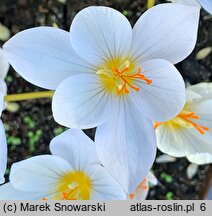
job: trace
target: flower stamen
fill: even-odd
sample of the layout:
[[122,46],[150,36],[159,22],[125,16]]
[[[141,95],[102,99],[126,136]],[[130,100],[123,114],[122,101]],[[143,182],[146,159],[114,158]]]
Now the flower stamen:
[[159,125],[166,123],[164,122],[155,122],[153,126],[155,130],[156,129],[157,129]]
[[145,177],[144,180],[138,185],[137,189],[142,189],[147,190],[148,188],[146,184],[147,183],[147,179]]
[[123,91],[127,94],[131,92],[127,89],[127,85],[128,86],[137,92],[141,89],[131,84],[130,81],[133,79],[139,79],[145,81],[147,85],[150,85],[152,82],[153,81],[147,78],[146,78],[144,74],[141,74],[141,68],[138,68],[137,73],[128,75],[129,74],[124,74],[129,71],[129,66],[128,66],[123,69],[124,70],[119,71],[118,68],[114,68],[112,71],[115,73],[114,77],[115,79],[120,78],[123,82],[123,84],[121,85],[119,85],[119,90],[118,88],[117,94],[121,94]]
[[187,114],[180,114],[177,116],[190,124],[202,135],[204,135],[206,131],[209,131],[209,128],[204,126],[202,126],[196,123],[189,119],[189,118],[199,120],[200,118],[199,116],[195,115],[195,113],[193,112],[191,112]]
[[[206,134],[204,133],[210,130],[209,129],[209,128],[198,124],[198,123],[193,122],[192,119],[196,120],[200,120],[200,117],[198,116],[193,112],[182,111],[178,116],[173,119],[169,121],[168,122],[174,123],[182,126],[183,127],[190,128],[194,128],[202,135]],[[155,129],[160,125],[166,123],[166,122],[155,122],[154,125],[154,129]]]
[[141,80],[145,82],[149,86],[152,82],[152,80],[148,78],[143,74],[141,72],[141,68],[137,68],[134,63],[130,62],[129,60],[125,60],[117,58],[107,62],[99,67],[99,70],[97,70],[96,74],[98,74],[104,86],[109,92],[114,93],[118,95],[125,95],[130,93],[130,89],[132,89],[137,92],[140,91],[140,88],[134,84],[137,80]]
[[62,195],[62,197],[63,195],[62,200],[78,200],[76,198],[72,198],[68,197],[71,195],[65,192],[63,192]]

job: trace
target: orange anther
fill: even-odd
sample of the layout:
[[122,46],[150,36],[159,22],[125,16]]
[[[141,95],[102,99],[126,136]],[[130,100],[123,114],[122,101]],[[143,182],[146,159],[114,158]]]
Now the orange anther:
[[191,113],[185,114],[186,115],[180,114],[179,113],[178,117],[191,124],[200,134],[204,135],[205,133],[205,131],[209,131],[209,128],[204,126],[202,126],[196,123],[189,119],[189,118],[198,120],[199,118],[200,120],[200,117],[194,114],[196,113],[192,112]]
[[142,189],[147,190],[148,188],[146,184],[147,184],[147,180],[145,177],[142,182],[138,185],[137,189]]
[[115,68],[111,71],[115,72],[114,78],[120,78],[124,83],[121,88],[117,92],[117,94],[121,94],[123,90],[127,95],[130,91],[127,89],[127,85],[128,86],[137,92],[141,89],[131,84],[131,80],[135,79],[139,79],[145,81],[147,85],[150,85],[152,82],[153,81],[147,78],[146,78],[144,74],[141,74],[141,68],[138,68],[138,69],[137,73],[128,75],[124,73],[129,71],[129,67],[125,67],[122,71],[119,71],[118,68]]
[[129,194],[129,199],[133,200],[135,198],[135,194],[133,193],[131,194]]
[[[190,124],[194,128],[202,135],[204,135],[206,131],[209,131],[209,128],[204,126],[199,125],[199,124],[194,122],[191,120],[189,119],[193,119],[198,120],[201,118],[194,113],[195,112],[191,112],[184,114],[186,113],[181,112],[176,118],[180,118],[185,122]],[[154,129],[155,129],[160,125],[166,123],[164,122],[155,122],[154,125]]]
[[159,125],[160,125],[164,123],[165,122],[155,122],[153,126],[155,130]]
[[64,192],[61,194],[63,195],[62,200],[78,200],[75,198],[69,198],[69,197],[68,193]]

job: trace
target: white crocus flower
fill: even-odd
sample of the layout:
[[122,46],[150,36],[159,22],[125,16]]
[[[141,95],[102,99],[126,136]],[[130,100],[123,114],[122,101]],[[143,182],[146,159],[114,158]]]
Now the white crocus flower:
[[200,7],[200,5],[208,12],[211,14],[212,14],[212,0],[172,0],[172,2],[176,3],[183,4],[187,5]]
[[91,199],[98,200],[107,199],[105,200],[126,199],[126,194],[122,188],[101,164],[96,154],[95,143],[80,130],[76,129],[70,129],[53,139],[50,144],[50,149],[53,155],[46,155],[36,156],[19,162],[12,165],[10,176],[10,182],[0,187],[0,200],[13,199],[31,199],[70,200],[87,200]]
[[158,182],[157,179],[151,171],[148,174],[137,187],[134,192],[128,195],[128,199],[131,200],[145,200],[148,194],[149,190],[149,188],[150,184],[155,185],[157,185]]
[[[1,48],[0,49],[0,117],[2,112],[5,107],[4,97],[6,93],[7,89],[4,79],[5,78],[9,68],[9,64]],[[4,183],[4,174],[6,170],[7,158],[7,146],[5,132],[3,124],[1,120],[0,121],[0,184]]]
[[187,156],[189,160],[193,163],[201,164],[208,163],[212,163],[212,108],[212,83],[201,83],[187,87],[187,101],[183,109],[179,115],[173,119],[166,122],[161,122],[155,124],[158,147],[161,151],[176,157],[180,157]]
[[7,42],[4,46],[11,64],[25,79],[41,87],[52,89],[57,88],[53,100],[53,114],[56,121],[63,125],[73,128],[89,128],[98,126],[96,134],[97,149],[101,162],[130,194],[147,174],[155,158],[156,147],[154,131],[152,127],[152,121],[165,121],[177,115],[184,105],[185,97],[184,82],[178,71],[173,65],[188,56],[195,46],[198,26],[199,14],[199,8],[175,4],[162,4],[154,7],[145,12],[137,22],[133,29],[125,16],[112,8],[93,6],[84,9],[77,14],[72,23],[69,33],[62,30],[48,27],[33,28],[19,33]]

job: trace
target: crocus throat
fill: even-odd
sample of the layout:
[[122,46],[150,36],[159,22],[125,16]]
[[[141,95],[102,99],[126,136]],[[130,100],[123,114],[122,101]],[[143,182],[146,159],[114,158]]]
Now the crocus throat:
[[64,200],[89,200],[91,195],[92,188],[92,184],[90,179],[88,175],[85,172],[81,171],[73,171],[68,173],[67,173],[63,176],[60,179],[58,183],[57,189],[59,196],[57,199]]
[[137,80],[141,80],[145,82],[149,86],[152,82],[152,80],[148,79],[145,75],[141,73],[141,68],[136,68],[134,64],[130,63],[129,59],[124,61],[121,59],[115,59],[110,61],[109,61],[102,66],[100,68],[96,73],[99,75],[102,81],[103,85],[109,92],[114,93],[118,95],[129,94],[131,89],[137,92],[141,89],[137,86],[133,83]]
[[[194,113],[195,112],[182,111],[178,116],[171,120],[166,123],[172,123],[172,126],[177,127],[191,128],[195,128],[202,136],[203,134],[204,136],[205,132],[209,131],[209,128],[201,125],[193,121],[195,120],[199,120],[201,118]],[[154,128],[156,128],[160,125],[165,123],[167,122],[157,122],[154,124]]]

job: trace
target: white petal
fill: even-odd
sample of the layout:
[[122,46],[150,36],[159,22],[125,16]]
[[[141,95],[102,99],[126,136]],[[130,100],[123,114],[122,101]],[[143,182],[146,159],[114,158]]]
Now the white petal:
[[212,14],[212,1],[210,0],[198,0],[202,7],[211,14]]
[[137,22],[133,30],[132,50],[132,54],[135,60],[139,61],[143,61],[156,58],[165,59],[169,61],[174,64],[178,63],[187,57],[192,51],[196,43],[197,34],[199,18],[199,7],[192,7],[179,4],[171,4],[161,4],[151,8],[144,13]]
[[190,88],[186,88],[186,96],[187,102],[197,99],[201,99],[201,95],[198,93],[194,91],[189,89]]
[[[212,103],[212,95],[209,97],[211,97],[210,99],[206,98],[207,99],[201,98],[198,100],[192,101],[194,102],[187,105],[188,109],[196,113],[200,118],[200,119],[196,121],[199,123],[203,121],[211,121],[212,123],[212,109],[211,111]],[[208,124],[207,122],[206,124]]]
[[95,143],[79,129],[69,129],[53,139],[50,144],[50,149],[53,155],[59,156],[69,162],[72,166],[74,170],[84,170],[89,166],[93,164],[100,164],[98,157],[96,153]]
[[3,52],[3,51],[0,47],[0,79],[3,80],[6,76],[9,69],[9,63],[4,53]]
[[7,42],[5,44],[3,48],[11,64],[14,68],[23,78],[32,83],[41,87],[49,89],[55,89],[60,82],[66,78],[70,76],[75,74],[92,72],[89,64],[84,61],[76,54],[71,45],[70,40],[70,34],[67,32],[56,28],[50,27],[36,27],[38,28],[33,28],[20,32],[13,37]]
[[7,145],[5,133],[4,127],[2,122],[0,119],[0,184],[4,183],[5,179],[4,181],[4,175],[6,170],[7,160]]
[[55,119],[59,124],[72,128],[80,128],[85,129],[94,127],[103,123],[109,118],[111,111],[115,109],[117,104],[115,96],[110,96],[105,90],[102,86],[101,82],[96,75],[89,75],[83,74],[68,78],[60,84],[55,93],[53,97],[52,107],[53,111],[53,115]]
[[97,127],[96,135],[95,139],[96,143],[97,152],[102,163],[111,174],[123,187],[128,194],[135,190],[141,179],[143,179],[147,174],[152,165],[155,158],[156,148],[155,138],[155,134],[153,130],[152,122],[146,119],[141,116],[136,108],[128,101],[120,101],[120,105],[119,110],[115,113],[111,121],[109,121],[101,126]]
[[150,85],[146,85],[144,81],[138,79],[134,84],[140,88],[139,92],[132,91],[130,99],[131,99],[133,103],[137,106],[138,110],[141,114],[154,121],[158,121],[162,122],[171,119],[177,115],[182,109],[185,103],[186,98],[185,93],[185,85],[183,79],[180,74],[177,70],[172,64],[165,60],[157,59],[149,60],[142,63],[141,66],[142,73],[148,78],[152,80],[152,82]]
[[[205,97],[212,98],[212,83],[209,83],[204,82],[200,83],[197,84],[193,85],[192,85],[186,88],[186,91],[190,91],[190,90],[201,96],[205,98]],[[187,98],[190,99],[189,95]]]
[[187,156],[187,159],[191,162],[195,164],[202,165],[212,163],[212,154],[206,153],[198,153],[194,154]]
[[194,150],[192,146],[196,143],[194,139],[190,138],[189,139],[188,129],[182,128],[172,128],[170,125],[160,124],[156,130],[157,144],[158,147],[161,151],[174,157],[182,157],[187,155],[191,153],[189,152],[194,152]]
[[154,174],[150,171],[147,176],[147,178],[148,182],[152,184],[153,185],[157,185],[158,183],[158,181]]
[[156,163],[166,163],[175,162],[176,160],[176,158],[171,156],[167,154],[164,154],[160,155],[158,158],[157,156]]
[[28,192],[44,192],[51,193],[57,190],[56,185],[58,181],[58,180],[61,176],[62,175],[67,172],[73,170],[71,166],[68,162],[63,159],[56,156],[48,155],[44,155],[40,156],[36,156],[22,161],[17,163],[13,164],[11,169],[10,180],[12,184],[16,189]]
[[49,198],[47,197],[49,196],[44,193],[39,192],[35,193],[25,192],[27,191],[21,191],[14,188],[11,183],[8,183],[1,186],[0,187],[0,200],[41,200],[43,198]]
[[101,65],[103,60],[110,59],[115,57],[122,56],[126,55],[130,47],[132,38],[132,29],[129,22],[124,15],[117,11],[113,9],[108,7],[96,6],[91,6],[80,11],[75,17],[71,25],[70,31],[71,35],[71,39],[73,46],[80,55],[89,62],[95,65]]
[[126,194],[122,187],[118,183],[108,172],[105,168],[99,165],[92,165],[94,166],[89,166],[87,170],[86,171],[91,178],[92,184],[92,190],[91,199],[94,200],[122,200],[126,199]]
[[172,0],[173,3],[182,4],[191,6],[195,6],[200,8],[200,6],[197,1],[198,0]]
[[198,170],[198,165],[196,164],[190,164],[187,168],[186,172],[187,174],[188,179],[192,179],[197,172]]

